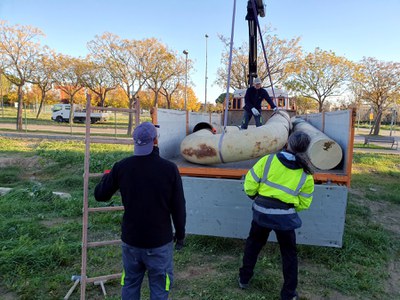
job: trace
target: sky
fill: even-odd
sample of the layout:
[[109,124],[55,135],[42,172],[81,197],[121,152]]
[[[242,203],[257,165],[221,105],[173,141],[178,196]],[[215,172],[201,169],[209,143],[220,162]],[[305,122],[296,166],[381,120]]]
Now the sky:
[[[194,62],[194,69],[189,73],[190,82],[200,102],[214,102],[217,97],[226,90],[216,84],[216,75],[224,46],[217,36],[222,35],[230,39],[233,30],[233,42],[236,47],[248,41],[248,26],[245,17],[247,10],[247,0],[111,0],[0,0],[0,20],[6,20],[10,25],[21,24],[40,28],[46,36],[41,43],[63,54],[83,57],[88,53],[86,45],[98,35],[108,31],[122,38],[138,40],[149,38],[156,38],[170,49],[183,56],[183,50],[188,50],[188,58]],[[358,61],[365,57],[373,57],[379,60],[400,62],[400,40],[398,33],[400,26],[400,0],[264,0],[266,16],[259,19],[261,27],[270,26],[278,38],[287,40],[300,37],[300,44],[305,52],[313,52],[316,47],[329,51],[330,50],[353,61]],[[206,53],[207,55],[207,96],[206,93]]]

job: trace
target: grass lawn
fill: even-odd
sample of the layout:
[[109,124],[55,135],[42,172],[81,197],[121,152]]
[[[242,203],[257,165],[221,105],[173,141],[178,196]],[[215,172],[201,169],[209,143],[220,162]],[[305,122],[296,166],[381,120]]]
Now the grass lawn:
[[[47,141],[0,138],[0,187],[12,187],[13,191],[0,197],[0,299],[11,299],[62,299],[72,284],[71,275],[80,274],[81,260],[81,218],[83,191],[83,173],[84,143],[76,141]],[[400,269],[400,226],[398,220],[400,209],[400,155],[354,153],[352,184],[349,195],[343,247],[342,249],[299,245],[299,299],[396,299],[400,293],[399,281]],[[172,294],[172,299],[263,299],[268,300],[277,299],[282,282],[279,248],[276,243],[268,243],[261,253],[250,288],[244,291],[237,289],[237,279],[245,240],[190,235],[183,250],[175,253],[175,284]],[[119,246],[107,246],[89,250],[88,277],[121,272],[121,255]],[[114,162],[132,153],[131,146],[92,144],[91,149],[91,159],[90,172],[95,173],[111,168]],[[90,215],[90,241],[119,238],[121,212],[94,214]],[[118,280],[106,282],[107,299],[120,299],[120,288]],[[103,299],[100,287],[88,284],[87,299]],[[62,199],[53,195],[52,190],[71,193],[71,199]],[[148,299],[147,281],[145,280],[143,292],[144,299]],[[99,178],[90,181],[90,196]],[[96,202],[91,197],[90,206],[110,205]],[[121,205],[119,197],[114,197],[111,205]],[[75,291],[71,299],[79,299],[79,291]]]

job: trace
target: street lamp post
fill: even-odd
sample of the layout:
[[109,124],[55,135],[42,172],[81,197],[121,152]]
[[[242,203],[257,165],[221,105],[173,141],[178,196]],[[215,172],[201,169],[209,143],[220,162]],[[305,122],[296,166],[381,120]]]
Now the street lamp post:
[[184,109],[186,112],[187,108],[187,85],[188,69],[188,52],[187,50],[183,50],[183,55],[184,53],[186,57],[185,60],[185,69],[186,67],[185,76],[185,83],[184,100]]
[[3,119],[4,117],[4,107],[3,92],[2,76],[2,72],[0,69],[0,92],[1,96],[0,94],[1,99],[2,115]]
[[208,36],[206,33],[205,36],[206,45],[205,52],[205,95],[204,110],[206,113],[207,101],[207,78],[208,80],[207,72],[208,54],[208,48],[207,46]]

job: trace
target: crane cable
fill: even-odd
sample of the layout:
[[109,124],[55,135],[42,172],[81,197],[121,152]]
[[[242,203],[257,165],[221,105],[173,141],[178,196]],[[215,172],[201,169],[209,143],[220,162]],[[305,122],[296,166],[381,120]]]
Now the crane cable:
[[[227,84],[225,100],[224,125],[223,123],[223,129],[219,142],[218,150],[221,162],[225,163],[224,162],[222,154],[220,150],[222,147],[223,140],[226,130],[228,113],[229,99],[230,79],[232,60],[233,46],[234,34],[234,30],[236,10],[236,0],[234,0],[233,7],[232,23],[231,32],[230,46],[229,57],[228,67],[227,80]],[[255,0],[251,0],[254,16],[257,26],[263,51],[264,57],[266,63],[269,79],[270,80],[273,97],[275,100],[275,94],[269,66],[264,44],[260,27],[258,20],[257,12],[255,4]]]
[[225,106],[224,119],[223,130],[219,140],[218,148],[218,152],[221,162],[224,163],[223,157],[220,149],[222,148],[223,139],[226,131],[228,112],[230,81],[230,77],[232,61],[233,46],[234,34],[235,17],[236,13],[236,0],[234,0],[233,7],[232,25],[231,28],[230,49],[229,56],[228,71],[227,84],[225,100]]
[[253,12],[254,14],[254,18],[256,22],[262,47],[263,51],[263,53],[266,64],[268,75],[271,85],[272,95],[273,93],[273,99],[275,99],[275,93],[271,76],[268,60],[267,58],[264,44],[260,27],[258,19],[258,17],[255,2],[255,0],[251,0]]
[[227,124],[227,115],[229,98],[230,80],[230,79],[232,60],[234,33],[235,18],[236,10],[236,0],[234,0],[233,12],[232,21],[231,33],[230,46],[229,58],[228,67],[227,86],[225,100],[226,105],[225,106],[224,125],[224,131],[225,131]]

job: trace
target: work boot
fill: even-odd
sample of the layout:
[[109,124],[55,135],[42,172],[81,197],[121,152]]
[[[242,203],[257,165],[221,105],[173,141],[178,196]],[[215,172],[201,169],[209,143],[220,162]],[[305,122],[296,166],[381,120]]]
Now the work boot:
[[238,280],[239,288],[242,289],[247,289],[249,285],[248,283],[243,283],[240,281],[240,277]]
[[[299,300],[300,299],[298,295],[297,296],[297,292],[295,297],[294,295],[294,297],[289,299],[290,298],[286,298],[285,299],[292,300]],[[282,298],[280,299],[282,300],[285,298]]]

